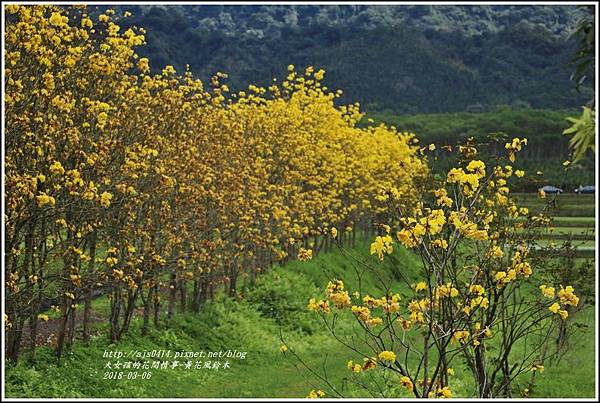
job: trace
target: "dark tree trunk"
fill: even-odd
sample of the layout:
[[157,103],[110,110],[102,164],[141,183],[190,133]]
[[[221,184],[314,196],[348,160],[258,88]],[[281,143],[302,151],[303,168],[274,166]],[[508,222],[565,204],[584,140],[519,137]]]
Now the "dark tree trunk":
[[187,308],[187,282],[185,278],[184,278],[179,281],[180,302],[180,312],[185,312]]
[[113,286],[111,302],[110,332],[110,343],[116,343],[119,339],[119,321],[121,310],[121,302],[122,298],[121,294],[120,285]]
[[200,287],[199,280],[195,278],[193,285],[193,291],[191,307],[190,308],[192,312],[199,312],[200,304]]
[[92,296],[94,284],[94,276],[96,252],[96,246],[97,240],[96,233],[94,232],[90,241],[90,260],[88,266],[88,278],[91,277],[91,280],[88,285],[85,292],[84,301],[83,326],[83,342],[87,345],[89,345],[90,339],[90,334],[91,310]]
[[154,310],[154,324],[156,328],[159,328],[160,308],[160,297],[159,292],[158,283],[156,282],[153,288],[154,288],[153,296]]
[[174,271],[171,275],[169,286],[169,299],[167,311],[167,317],[169,320],[173,318],[176,301],[177,287],[176,274]]
[[143,337],[149,333],[149,328],[151,309],[152,303],[154,296],[154,288],[150,287],[148,294],[145,300],[143,301],[144,305],[143,323],[141,332]]

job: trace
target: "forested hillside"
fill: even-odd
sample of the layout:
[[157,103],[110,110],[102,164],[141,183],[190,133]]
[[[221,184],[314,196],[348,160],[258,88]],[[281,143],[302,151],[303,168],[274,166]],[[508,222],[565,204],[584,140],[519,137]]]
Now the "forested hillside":
[[369,6],[283,6],[123,6],[120,11],[130,10],[133,15],[122,22],[123,26],[134,25],[147,28],[147,45],[140,53],[152,61],[151,68],[158,71],[168,63],[183,71],[188,63],[191,71],[205,80],[220,70],[229,74],[228,83],[232,89],[240,89],[250,83],[265,84],[273,77],[283,77],[287,65],[292,63],[300,67],[314,65],[327,70],[326,85],[344,89],[343,103],[359,101],[367,111],[388,111],[405,114],[492,110],[498,104],[520,107],[551,108],[578,107],[590,99],[593,83],[589,82],[578,94],[569,79],[571,71],[569,61],[575,50],[575,43],[568,38],[582,12],[577,6],[413,6],[401,7]]

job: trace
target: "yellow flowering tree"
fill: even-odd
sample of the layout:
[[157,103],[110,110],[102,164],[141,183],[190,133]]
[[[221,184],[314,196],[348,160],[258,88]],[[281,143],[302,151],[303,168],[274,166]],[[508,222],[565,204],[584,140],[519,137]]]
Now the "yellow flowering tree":
[[303,72],[290,65],[284,81],[265,87],[252,86],[232,94],[225,82],[227,75],[219,72],[206,83],[166,65],[162,70],[135,52],[144,42],[144,29],[122,29],[113,9],[93,17],[84,6],[8,5],[6,10],[6,188],[6,308],[7,356],[16,362],[29,324],[28,350],[34,355],[37,328],[43,306],[51,303],[59,313],[56,352],[59,357],[74,345],[81,303],[84,343],[91,339],[92,298],[102,296],[110,300],[108,340],[118,343],[136,316],[141,316],[143,336],[149,332],[151,323],[156,327],[166,326],[177,311],[198,310],[219,292],[239,298],[239,287],[249,287],[259,273],[269,269],[273,263],[296,257],[308,260],[330,244],[333,233],[339,241],[386,213],[386,188],[396,194],[409,194],[428,169],[416,151],[414,136],[386,126],[362,128],[357,123],[363,118],[358,105],[338,105],[339,91],[334,92],[321,85],[325,72],[309,66]]
[[[537,254],[530,241],[549,220],[547,216],[531,214],[527,208],[519,207],[511,197],[509,187],[513,177],[513,163],[527,140],[516,138],[505,144],[507,161],[498,160],[492,167],[477,158],[477,149],[471,144],[458,147],[458,166],[449,170],[445,179],[429,177],[421,191],[422,198],[412,205],[392,188],[386,192],[387,222],[378,225],[378,234],[371,245],[370,253],[382,261],[398,246],[414,251],[422,259],[421,280],[413,284],[401,273],[404,284],[403,289],[393,289],[384,281],[379,285],[387,292],[380,296],[371,296],[363,289],[347,290],[341,280],[333,280],[328,284],[325,297],[311,299],[307,307],[322,316],[325,325],[335,338],[361,357],[362,362],[349,361],[348,367],[356,384],[365,388],[364,372],[380,369],[385,380],[399,387],[392,389],[369,390],[371,394],[387,397],[408,394],[418,397],[452,397],[452,364],[459,360],[464,362],[478,389],[472,393],[479,397],[511,397],[524,374],[542,372],[545,364],[557,352],[549,352],[549,347],[580,302],[571,285],[545,283],[550,276],[543,271],[548,259]],[[339,315],[354,315],[356,332],[340,331],[337,325]],[[378,271],[368,262],[363,262],[365,270]],[[531,391],[536,377],[532,377],[526,388]],[[356,339],[364,339],[366,343],[357,343]],[[435,148],[422,148],[426,152]]]

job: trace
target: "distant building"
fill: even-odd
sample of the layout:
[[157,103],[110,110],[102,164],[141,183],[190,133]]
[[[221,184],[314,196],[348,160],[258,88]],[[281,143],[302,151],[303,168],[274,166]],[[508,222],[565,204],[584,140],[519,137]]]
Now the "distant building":
[[465,112],[475,113],[479,113],[484,112],[484,108],[482,104],[478,103],[474,104],[472,104],[467,106],[465,110],[467,111]]

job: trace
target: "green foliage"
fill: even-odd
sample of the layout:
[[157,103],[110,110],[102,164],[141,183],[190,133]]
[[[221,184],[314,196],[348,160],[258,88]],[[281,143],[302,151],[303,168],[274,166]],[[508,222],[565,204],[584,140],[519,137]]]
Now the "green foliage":
[[495,112],[472,113],[467,112],[455,113],[404,115],[397,115],[390,113],[374,113],[369,115],[377,122],[382,122],[396,126],[399,130],[417,132],[423,146],[432,143],[437,144],[439,160],[434,164],[434,172],[446,172],[454,162],[438,147],[446,144],[455,145],[463,143],[472,136],[477,144],[481,144],[480,153],[487,157],[504,155],[505,151],[502,147],[486,148],[485,144],[489,142],[488,136],[495,133],[506,138],[523,137],[528,138],[528,145],[519,156],[515,168],[525,170],[527,175],[514,186],[514,192],[533,192],[545,185],[553,185],[563,188],[565,192],[571,192],[580,185],[587,185],[595,183],[595,163],[591,156],[584,157],[566,171],[561,163],[570,157],[569,140],[561,134],[568,128],[568,118],[573,114],[573,110],[518,109],[507,107],[499,107]]
[[[473,136],[476,143],[486,143],[488,134],[496,132],[502,132],[508,135],[523,136],[531,140],[526,149],[534,149],[539,146],[544,149],[528,151],[533,154],[539,152],[545,154],[550,148],[548,143],[554,142],[555,154],[567,150],[565,141],[560,142],[560,134],[567,126],[565,120],[574,110],[526,109],[501,106],[492,112],[474,113],[465,112],[455,113],[404,115],[397,115],[389,113],[373,113],[369,115],[377,121],[392,124],[401,129],[416,132],[422,143],[433,142],[448,144],[455,144]],[[559,145],[555,144],[558,139]]]
[[573,153],[573,162],[578,162],[583,159],[587,150],[589,149],[595,152],[595,110],[588,107],[583,107],[582,115],[579,118],[575,117],[567,117],[567,120],[572,123],[572,126],[564,130],[563,134],[568,135],[572,135],[569,145]]
[[595,7],[592,5],[581,6],[587,11],[579,20],[575,30],[572,35],[578,42],[575,54],[571,62],[575,68],[571,78],[575,83],[578,91],[584,81],[591,75],[593,75],[595,54]]
[[[374,294],[383,292],[381,285],[377,280],[378,275],[386,278],[389,284],[395,284],[400,288],[405,287],[401,276],[406,277],[409,282],[418,280],[414,268],[421,264],[416,256],[403,248],[397,248],[384,263],[375,262],[367,249],[355,248],[343,249],[343,253],[335,247],[332,251],[319,254],[319,258],[306,262],[293,261],[282,267],[277,267],[266,274],[259,277],[255,286],[250,289],[245,298],[251,304],[265,317],[274,319],[277,324],[287,329],[312,335],[320,322],[314,313],[307,311],[307,303],[309,299],[321,293],[324,285],[331,278],[342,279],[350,290],[363,290],[363,292]],[[368,271],[362,275],[359,284],[354,271],[354,259],[373,263],[374,271]]]
[[308,300],[319,292],[318,288],[305,276],[296,272],[283,270],[273,270],[259,278],[257,284],[246,294],[246,298],[249,303],[254,304],[255,308],[265,317],[273,318],[278,325],[305,333],[311,334],[317,326],[318,318],[306,309]]
[[257,36],[268,34],[279,37],[287,29],[298,27],[303,28],[320,25],[332,27],[352,24],[358,29],[367,29],[379,26],[409,25],[417,29],[436,29],[442,31],[452,31],[458,29],[467,35],[479,35],[491,32],[496,32],[523,21],[545,26],[553,34],[559,36],[567,36],[573,29],[577,20],[584,12],[576,7],[512,6],[497,5],[493,6],[473,5],[465,6],[447,5],[433,6],[429,5],[397,6],[378,5],[377,7],[358,5],[351,6],[339,5],[316,6],[312,5],[291,5],[279,6],[267,5],[233,6],[223,5],[199,6],[162,6],[120,6],[115,8],[133,11],[137,14],[163,16],[165,12],[174,12],[186,17],[193,22],[192,27],[209,32],[219,31],[226,35]]

